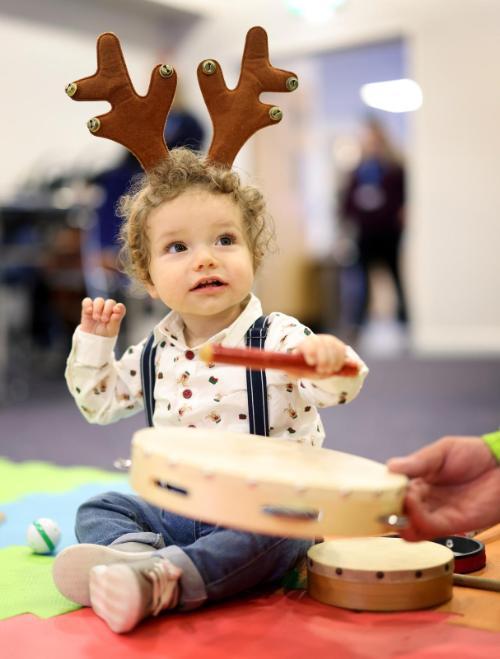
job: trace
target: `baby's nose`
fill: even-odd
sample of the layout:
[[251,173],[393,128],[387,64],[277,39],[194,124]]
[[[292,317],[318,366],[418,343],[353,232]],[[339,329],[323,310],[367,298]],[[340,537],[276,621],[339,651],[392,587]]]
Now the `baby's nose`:
[[211,250],[207,248],[202,248],[197,251],[195,258],[195,269],[198,270],[209,267],[215,266],[216,260]]

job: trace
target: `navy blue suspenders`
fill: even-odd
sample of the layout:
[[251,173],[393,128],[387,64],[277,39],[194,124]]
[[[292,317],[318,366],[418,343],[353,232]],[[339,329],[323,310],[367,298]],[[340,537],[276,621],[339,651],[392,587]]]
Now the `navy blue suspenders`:
[[[249,433],[258,435],[269,436],[268,406],[267,401],[267,383],[265,370],[256,371],[250,369],[246,369],[247,394],[248,400],[249,424]],[[266,316],[260,316],[249,329],[246,334],[246,347],[263,349],[267,333],[268,324]]]
[[146,418],[148,426],[153,427],[153,418],[155,406],[154,392],[155,374],[155,362],[156,346],[153,347],[154,339],[154,333],[150,334],[141,354],[141,378]]
[[[264,370],[256,371],[246,369],[249,427],[249,432],[253,434],[268,436],[269,430],[266,375]],[[141,356],[141,376],[146,416],[148,426],[153,426],[153,418],[155,406],[154,394],[155,374],[155,360],[156,346],[153,346],[154,337],[152,333],[144,346]],[[268,326],[267,316],[260,316],[246,333],[245,342],[248,347],[264,349]]]

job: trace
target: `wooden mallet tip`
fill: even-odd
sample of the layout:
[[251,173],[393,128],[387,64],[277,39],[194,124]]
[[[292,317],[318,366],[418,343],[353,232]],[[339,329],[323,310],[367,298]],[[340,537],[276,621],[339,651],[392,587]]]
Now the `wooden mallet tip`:
[[213,349],[211,344],[206,344],[200,348],[199,355],[202,360],[206,363],[209,363],[213,361]]

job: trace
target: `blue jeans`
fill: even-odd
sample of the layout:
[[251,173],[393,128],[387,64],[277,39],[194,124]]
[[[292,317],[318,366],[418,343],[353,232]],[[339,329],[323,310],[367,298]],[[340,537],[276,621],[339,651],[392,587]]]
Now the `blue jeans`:
[[109,492],[90,499],[78,508],[76,523],[76,536],[79,542],[106,545],[116,545],[127,542],[142,542],[157,550],[157,554],[168,559],[184,571],[181,577],[181,608],[186,609],[196,608],[206,601],[216,601],[239,593],[258,585],[279,580],[302,558],[313,543],[309,540],[294,539],[242,532],[208,524],[180,516],[149,504],[137,496]]

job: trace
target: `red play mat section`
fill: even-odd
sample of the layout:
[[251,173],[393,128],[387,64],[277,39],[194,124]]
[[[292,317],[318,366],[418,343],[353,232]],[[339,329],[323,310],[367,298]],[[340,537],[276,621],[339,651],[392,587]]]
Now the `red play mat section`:
[[391,614],[355,613],[316,603],[303,592],[295,591],[285,595],[277,593],[267,596],[238,600],[188,613],[161,617],[144,623],[129,635],[115,635],[89,608],[44,620],[31,615],[17,616],[0,623],[2,655],[14,659],[25,659],[29,657],[85,659],[220,659],[315,659],[322,658],[349,659],[397,657],[408,659],[423,659],[457,657],[464,659],[499,658],[499,635],[488,632],[475,630],[447,623],[448,615],[431,611]]

